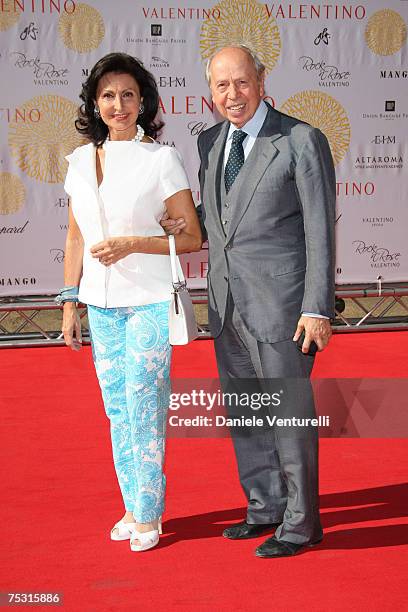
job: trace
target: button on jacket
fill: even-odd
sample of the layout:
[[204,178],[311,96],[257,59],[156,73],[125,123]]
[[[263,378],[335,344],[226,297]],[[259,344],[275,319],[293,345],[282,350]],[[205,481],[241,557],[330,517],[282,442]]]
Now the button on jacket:
[[79,147],[66,157],[69,167],[64,187],[71,200],[72,211],[84,239],[83,275],[80,283],[79,298],[82,302],[103,308],[133,306],[156,303],[170,299],[172,286],[169,256],[155,254],[133,253],[107,268],[90,255],[90,247],[108,238],[123,236],[157,236],[165,233],[159,222],[166,209],[164,201],[179,191],[189,188],[188,180],[179,154],[174,148],[153,143],[143,143],[132,141],[106,141],[105,146],[105,161],[103,181],[98,189],[96,173],[96,148],[92,143]]

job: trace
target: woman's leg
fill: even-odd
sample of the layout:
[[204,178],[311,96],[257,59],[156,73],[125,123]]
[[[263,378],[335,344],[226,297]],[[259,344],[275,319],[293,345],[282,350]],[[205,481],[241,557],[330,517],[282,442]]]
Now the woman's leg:
[[167,410],[170,388],[170,368],[171,348],[168,337],[168,302],[135,307],[126,325],[126,390],[135,470],[138,486],[133,511],[134,517],[140,531],[157,528],[157,519],[162,515],[164,507],[165,481],[163,470]]
[[88,305],[88,317],[91,335],[94,362],[102,394],[106,413],[110,421],[113,456],[115,468],[127,515],[125,517],[126,522],[133,522],[132,514],[135,504],[137,489],[137,475],[135,471],[131,435],[131,429],[128,412],[126,393],[126,374],[125,370],[126,356],[126,321],[129,315],[130,309],[124,308],[117,308],[103,309]]

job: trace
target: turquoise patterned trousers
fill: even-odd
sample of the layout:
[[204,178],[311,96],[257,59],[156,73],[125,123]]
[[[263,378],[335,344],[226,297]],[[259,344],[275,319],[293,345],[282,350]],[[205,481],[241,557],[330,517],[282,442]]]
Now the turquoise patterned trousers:
[[147,523],[161,516],[164,508],[165,478],[163,471],[166,420],[170,386],[170,368],[171,348],[168,338],[168,301],[144,306],[102,309],[94,306],[88,306],[88,315],[95,366],[101,389],[106,413],[110,422],[114,464],[126,510],[133,512],[136,522]]

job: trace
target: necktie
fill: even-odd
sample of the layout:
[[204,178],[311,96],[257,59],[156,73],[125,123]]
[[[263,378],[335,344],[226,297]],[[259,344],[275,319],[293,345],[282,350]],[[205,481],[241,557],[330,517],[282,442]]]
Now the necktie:
[[236,130],[233,134],[231,147],[228,159],[225,168],[224,176],[226,192],[228,193],[234,182],[245,160],[243,146],[242,144],[247,135],[246,133],[240,130]]

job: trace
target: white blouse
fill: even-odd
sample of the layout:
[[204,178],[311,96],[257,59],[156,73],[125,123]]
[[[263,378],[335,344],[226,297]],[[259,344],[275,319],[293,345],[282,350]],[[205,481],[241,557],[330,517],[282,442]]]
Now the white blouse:
[[169,300],[171,295],[171,272],[169,255],[134,253],[107,267],[91,256],[90,248],[105,239],[118,236],[157,236],[165,233],[159,222],[166,208],[164,200],[181,190],[190,188],[180,155],[174,148],[153,143],[144,143],[132,141],[106,141],[105,146],[105,160],[103,181],[98,189],[96,173],[96,148],[92,143],[79,147],[66,157],[69,166],[64,187],[71,200],[72,212],[84,239],[83,273],[80,284],[79,299],[84,303],[104,308],[144,305]]

